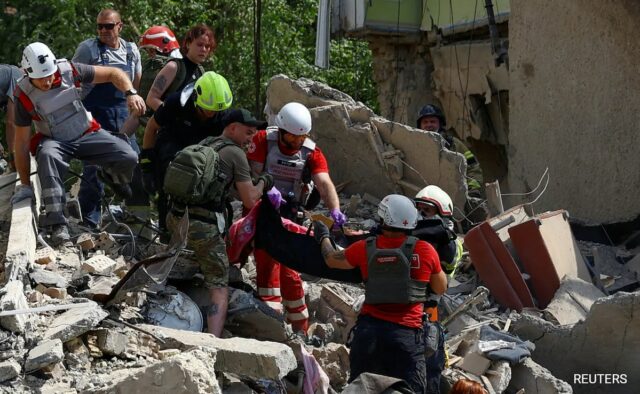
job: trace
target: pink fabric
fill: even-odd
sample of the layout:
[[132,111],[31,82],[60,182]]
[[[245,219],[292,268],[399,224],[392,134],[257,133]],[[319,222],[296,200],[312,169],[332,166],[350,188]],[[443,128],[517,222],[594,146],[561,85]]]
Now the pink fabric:
[[248,214],[232,224],[227,235],[227,253],[229,261],[232,264],[242,261],[251,251],[251,246],[250,244],[255,235],[256,229],[256,223],[260,205],[262,201],[258,201]]
[[305,370],[303,389],[304,394],[325,393],[329,393],[330,381],[327,375],[320,366],[315,358],[302,346],[300,345],[302,360]]

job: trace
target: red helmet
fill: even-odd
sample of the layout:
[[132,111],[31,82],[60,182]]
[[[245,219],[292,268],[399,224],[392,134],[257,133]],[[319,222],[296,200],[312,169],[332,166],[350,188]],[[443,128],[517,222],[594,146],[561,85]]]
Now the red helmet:
[[169,55],[173,50],[181,48],[173,32],[168,28],[164,26],[152,26],[144,32],[140,39],[139,44],[139,48],[151,48],[165,55]]

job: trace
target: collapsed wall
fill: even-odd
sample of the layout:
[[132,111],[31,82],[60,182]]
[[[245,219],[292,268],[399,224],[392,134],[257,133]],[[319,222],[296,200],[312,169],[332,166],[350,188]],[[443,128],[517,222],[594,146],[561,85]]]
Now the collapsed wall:
[[611,2],[586,2],[578,0],[552,2],[538,1],[511,1],[510,33],[510,117],[508,190],[524,191],[534,189],[545,168],[549,167],[550,181],[545,193],[535,207],[540,210],[567,209],[573,217],[597,223],[608,223],[634,220],[640,213],[640,199],[636,196],[640,186],[640,156],[637,148],[640,98],[632,87],[640,86],[637,60],[640,56],[640,43],[637,39],[637,22],[640,17],[640,3],[631,1]]
[[369,108],[345,94],[324,84],[303,78],[294,80],[282,75],[277,75],[270,80],[267,90],[267,104],[265,111],[272,125],[274,116],[286,102],[298,101],[310,109],[313,123],[312,136],[327,158],[332,179],[336,185],[345,184],[343,191],[347,194],[368,193],[380,199],[389,193],[399,193],[412,197],[422,188],[431,184],[438,185],[450,195],[456,207],[463,209],[466,198],[466,164],[463,155],[443,149],[443,139],[436,133],[422,131],[406,125],[390,121],[374,114]]

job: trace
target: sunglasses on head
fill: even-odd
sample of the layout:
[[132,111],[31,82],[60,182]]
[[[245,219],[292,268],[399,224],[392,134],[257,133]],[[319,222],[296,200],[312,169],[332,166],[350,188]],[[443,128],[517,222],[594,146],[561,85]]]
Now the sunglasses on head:
[[97,29],[100,30],[104,29],[108,30],[112,30],[116,27],[115,26],[119,24],[120,22],[116,23],[103,23],[105,24],[98,23],[97,25]]

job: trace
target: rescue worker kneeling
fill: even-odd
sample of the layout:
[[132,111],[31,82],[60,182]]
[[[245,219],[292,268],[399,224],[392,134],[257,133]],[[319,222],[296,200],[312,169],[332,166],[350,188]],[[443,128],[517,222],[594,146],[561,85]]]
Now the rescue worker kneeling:
[[328,228],[322,222],[314,222],[314,235],[319,244],[328,267],[343,269],[360,268],[365,285],[365,299],[357,322],[350,336],[350,382],[364,372],[370,372],[406,380],[416,393],[426,393],[425,333],[423,327],[423,304],[427,299],[429,289],[440,295],[446,290],[447,280],[435,249],[429,244],[409,235],[416,226],[419,216],[413,202],[406,197],[394,194],[385,197],[378,206],[378,214],[381,220],[381,234],[355,243],[344,250],[336,251]]

